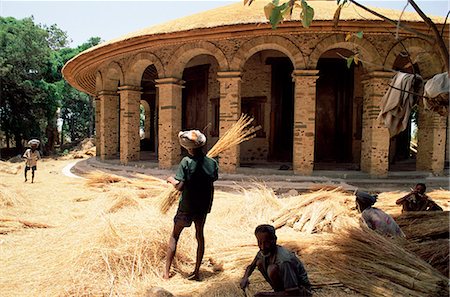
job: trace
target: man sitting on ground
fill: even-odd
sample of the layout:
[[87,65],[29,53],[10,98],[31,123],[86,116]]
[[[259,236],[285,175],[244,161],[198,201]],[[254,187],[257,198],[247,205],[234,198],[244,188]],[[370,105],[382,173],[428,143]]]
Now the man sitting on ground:
[[425,194],[426,189],[426,185],[423,183],[419,183],[415,186],[414,190],[407,195],[397,200],[396,203],[398,205],[402,205],[402,212],[415,211],[442,211],[443,209]]
[[356,208],[361,214],[362,219],[365,224],[371,229],[381,234],[396,237],[396,236],[405,237],[403,232],[393,218],[388,214],[377,208],[371,206],[375,204],[377,199],[377,195],[371,195],[367,193],[359,191],[356,191],[355,195],[356,197]]
[[275,229],[272,225],[264,225],[256,226],[255,233],[260,251],[259,251],[251,264],[247,267],[244,275],[240,283],[240,287],[244,290],[249,284],[249,278],[253,271],[257,268],[274,290],[274,292],[258,292],[254,297],[271,296],[312,296],[311,291],[311,285],[308,278],[307,273],[301,261],[294,254],[283,247],[276,244],[277,238],[275,233]]

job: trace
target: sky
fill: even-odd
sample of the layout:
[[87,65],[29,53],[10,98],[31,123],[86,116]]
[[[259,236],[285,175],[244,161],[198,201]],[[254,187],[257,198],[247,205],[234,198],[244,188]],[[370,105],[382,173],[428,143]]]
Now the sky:
[[[56,24],[61,29],[66,32],[72,41],[70,46],[75,47],[85,42],[91,37],[99,37],[105,41],[122,36],[130,32],[178,18],[236,2],[244,2],[240,0],[223,1],[219,0],[174,0],[156,1],[152,0],[140,1],[69,1],[65,0],[53,1],[20,1],[16,0],[10,1],[0,0],[0,17],[11,16],[18,19],[33,16],[35,23],[49,25]],[[445,17],[449,9],[449,0],[416,0],[425,13]],[[370,6],[397,9],[402,10],[408,0],[380,0],[376,1],[360,0],[359,2]],[[256,0],[268,2],[270,0]],[[410,6],[408,11],[413,11]]]

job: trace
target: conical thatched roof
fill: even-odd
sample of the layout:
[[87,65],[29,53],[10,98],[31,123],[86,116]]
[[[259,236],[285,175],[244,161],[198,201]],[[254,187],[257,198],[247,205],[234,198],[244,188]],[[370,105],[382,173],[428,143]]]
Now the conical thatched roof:
[[[236,3],[202,12],[178,19],[139,30],[109,41],[101,45],[104,45],[140,36],[149,35],[171,33],[191,30],[217,27],[224,26],[250,24],[265,24],[269,23],[264,14],[264,6],[271,1],[267,0],[256,0],[250,6],[244,5],[242,0]],[[337,8],[336,0],[321,1],[319,0],[308,0],[309,5],[314,8],[315,13],[314,20],[319,21],[333,20],[334,15]],[[340,16],[340,21],[363,20],[381,20],[381,19],[366,11],[352,4],[348,4],[342,10]],[[379,13],[393,20],[397,21],[401,17],[401,21],[414,22],[424,22],[416,12],[405,12],[403,13],[399,10],[376,8],[371,7]],[[295,7],[291,21],[300,21],[300,10]],[[445,18],[439,17],[431,17],[437,23],[443,23]]]

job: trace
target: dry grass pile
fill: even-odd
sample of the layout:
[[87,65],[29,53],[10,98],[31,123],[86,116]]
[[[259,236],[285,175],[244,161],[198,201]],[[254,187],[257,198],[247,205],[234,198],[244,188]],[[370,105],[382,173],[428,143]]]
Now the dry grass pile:
[[[213,158],[217,157],[221,153],[233,147],[238,145],[243,142],[253,138],[256,136],[256,132],[262,127],[260,126],[250,126],[254,119],[248,116],[249,115],[242,114],[238,121],[231,126],[219,139],[213,147],[208,151],[207,156]],[[167,212],[176,202],[179,198],[181,194],[176,189],[172,188],[169,190],[163,192],[160,198],[160,209],[163,214]]]
[[272,218],[273,224],[275,228],[279,228],[283,226],[291,227],[295,230],[307,233],[331,232],[342,222],[356,216],[356,211],[353,211],[354,205],[354,195],[343,192],[339,187],[332,190],[321,190],[309,193],[291,197],[288,205]]
[[99,188],[103,188],[111,184],[121,182],[128,183],[128,179],[124,177],[99,171],[94,171],[88,174],[86,184],[90,187]]
[[15,175],[21,170],[22,166],[21,164],[15,164],[8,162],[0,161],[0,172]]
[[111,202],[106,209],[106,213],[111,213],[116,212],[122,209],[130,207],[135,207],[139,208],[141,206],[141,202],[135,197],[138,197],[137,192],[132,190],[122,189],[111,191],[107,193],[108,198]]
[[408,241],[407,243],[403,243],[403,246],[409,251],[413,253],[428,263],[440,272],[447,277],[449,276],[449,264],[450,260],[449,255],[450,240],[447,238],[441,238],[443,239],[438,239],[426,241]]
[[318,247],[316,251],[317,260],[324,270],[328,270],[337,279],[344,284],[368,296],[448,296],[448,279],[441,274],[430,265],[391,240],[369,229],[351,227],[341,230],[322,243],[329,247]]
[[407,239],[418,240],[422,241],[443,238],[449,238],[450,219],[448,211],[427,211],[425,212],[408,212],[394,217],[395,220],[399,225],[405,234]]
[[22,206],[26,203],[26,200],[24,196],[16,191],[9,189],[6,185],[2,184],[0,184],[0,207],[3,208],[11,207]]

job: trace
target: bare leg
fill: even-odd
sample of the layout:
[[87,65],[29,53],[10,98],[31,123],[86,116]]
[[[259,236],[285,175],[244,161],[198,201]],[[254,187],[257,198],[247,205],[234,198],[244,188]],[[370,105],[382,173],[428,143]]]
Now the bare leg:
[[196,232],[196,238],[198,245],[197,249],[196,262],[195,267],[193,272],[190,276],[190,279],[196,280],[200,280],[199,271],[204,254],[205,245],[204,236],[204,228],[206,217],[201,219],[194,221]]
[[28,170],[26,166],[24,172],[25,182],[27,182],[27,172]]
[[176,251],[178,241],[181,233],[184,228],[184,226],[175,223],[172,234],[169,240],[169,244],[167,252],[166,261],[165,271],[163,275],[164,280],[165,279],[169,279],[170,277],[170,268],[172,264]]
[[272,287],[276,293],[277,292],[284,291],[284,285],[283,280],[280,274],[280,270],[278,266],[278,265],[271,264],[270,266],[269,264],[267,271],[269,278],[270,278]]
[[33,183],[34,182],[35,170],[32,170],[32,179],[31,183]]

